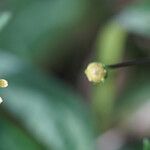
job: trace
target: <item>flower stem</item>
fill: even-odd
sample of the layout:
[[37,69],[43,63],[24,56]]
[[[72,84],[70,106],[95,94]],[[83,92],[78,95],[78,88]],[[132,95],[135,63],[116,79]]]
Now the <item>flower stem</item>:
[[115,64],[106,65],[106,68],[113,69],[121,68],[124,67],[128,67],[140,65],[150,65],[150,58],[145,58],[147,59],[137,60],[131,60],[119,63]]

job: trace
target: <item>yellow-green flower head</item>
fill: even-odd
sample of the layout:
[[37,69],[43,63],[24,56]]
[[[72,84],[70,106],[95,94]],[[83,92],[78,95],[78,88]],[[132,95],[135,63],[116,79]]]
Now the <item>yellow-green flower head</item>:
[[103,64],[95,62],[93,62],[88,65],[86,71],[85,69],[85,73],[87,77],[90,82],[97,83],[104,82],[107,72]]
[[[6,88],[8,86],[8,82],[6,80],[2,79],[0,79],[0,88]],[[3,100],[0,96],[0,103],[4,102],[3,101]]]
[[8,86],[8,82],[4,79],[0,79],[0,88],[6,88]]

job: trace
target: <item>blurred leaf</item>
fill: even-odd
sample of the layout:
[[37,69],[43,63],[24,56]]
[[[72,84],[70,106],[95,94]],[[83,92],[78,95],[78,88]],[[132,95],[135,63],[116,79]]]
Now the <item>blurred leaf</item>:
[[143,150],[150,150],[150,144],[149,140],[145,138],[143,141]]
[[3,150],[28,150],[26,149],[31,150],[39,150],[41,149],[40,145],[37,144],[32,141],[34,140],[31,140],[29,136],[27,136],[25,132],[24,132],[20,129],[15,126],[14,124],[9,121],[5,119],[0,115],[0,149]]
[[0,13],[0,31],[7,25],[11,18],[11,13],[9,12],[2,12],[4,13]]
[[125,145],[125,146],[118,150],[142,150],[143,144],[142,146],[141,141],[132,141],[130,144],[130,142]]
[[131,5],[130,5],[123,10],[120,14],[121,15],[117,16],[117,19],[122,26],[123,24],[123,27],[129,31],[142,35],[146,36],[150,36],[150,25],[149,27],[150,21],[150,1],[148,0],[144,0],[136,2]]
[[12,55],[0,52],[0,72],[9,82],[9,88],[5,89],[2,93],[5,100],[3,104],[4,108],[9,111],[9,113],[19,120],[23,126],[27,129],[34,138],[41,143],[48,149],[52,148],[54,150],[93,150],[93,133],[92,128],[88,114],[86,109],[81,102],[81,98],[75,94],[64,84],[57,80],[52,77],[48,78],[32,67],[30,67]]
[[[101,62],[105,64],[109,64],[119,62],[122,58],[123,54],[124,46],[126,39],[127,34],[124,29],[115,22],[109,22],[111,23],[107,24],[103,30],[103,32],[98,35],[96,46],[97,52],[96,56],[98,59],[97,61]],[[114,105],[114,101],[116,97],[117,89],[116,82],[117,78],[116,73],[113,69],[113,74],[112,72],[108,72],[109,75],[104,84],[100,84],[94,87],[93,92],[93,104],[94,112],[95,110],[97,117],[98,122],[99,120],[99,127],[100,125],[102,129],[107,128],[110,122],[112,117],[111,116]]]
[[20,1],[15,1],[16,7],[21,7],[21,9],[17,9],[16,11],[12,12],[13,16],[11,22],[7,26],[0,34],[0,47],[14,52],[25,58],[29,59],[36,62],[42,61],[46,61],[58,63],[63,56],[67,53],[69,53],[68,49],[65,46],[73,42],[73,36],[74,30],[80,28],[80,24],[81,26],[88,12],[89,5],[87,0],[41,0]]

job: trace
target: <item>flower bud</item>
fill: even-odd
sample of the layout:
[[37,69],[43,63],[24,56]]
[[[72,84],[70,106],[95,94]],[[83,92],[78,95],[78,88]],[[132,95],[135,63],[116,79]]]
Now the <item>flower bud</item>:
[[2,79],[0,79],[0,87],[2,88],[6,88],[8,86],[8,82],[6,80]]
[[106,76],[107,72],[104,65],[100,63],[93,62],[91,63],[90,63],[85,71],[85,73],[89,81],[95,83],[103,82]]

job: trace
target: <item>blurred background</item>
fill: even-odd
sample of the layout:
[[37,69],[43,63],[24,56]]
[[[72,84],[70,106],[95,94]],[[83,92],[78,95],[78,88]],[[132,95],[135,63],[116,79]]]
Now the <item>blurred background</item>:
[[127,60],[148,58],[150,54],[150,0],[0,0],[0,77],[8,80],[10,86],[6,89],[0,89],[0,96],[5,100],[0,106],[0,150],[102,150],[143,150],[143,139],[147,138],[144,143],[144,150],[150,150],[150,145],[147,140],[150,136],[150,66],[147,65],[111,70],[104,84],[92,85],[83,74],[87,64],[93,61],[103,62],[105,64],[111,64],[121,62]]

